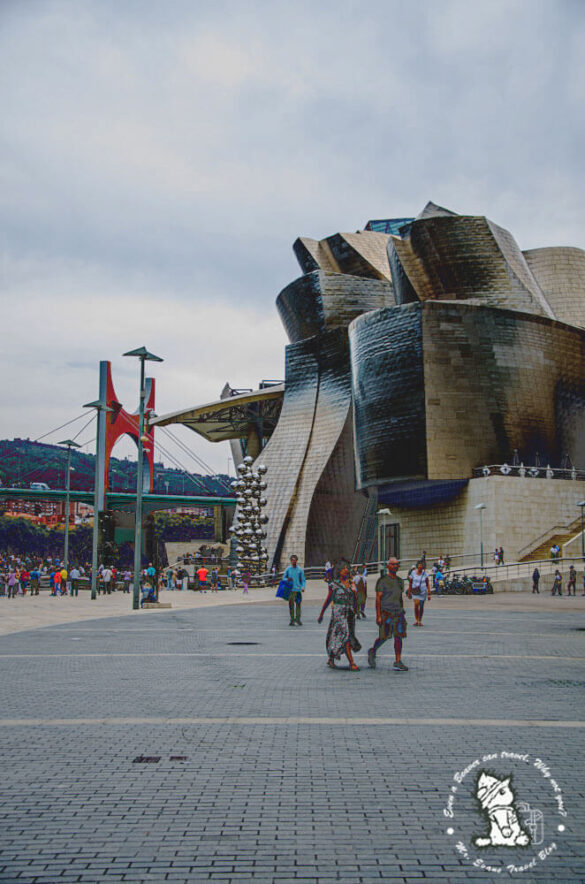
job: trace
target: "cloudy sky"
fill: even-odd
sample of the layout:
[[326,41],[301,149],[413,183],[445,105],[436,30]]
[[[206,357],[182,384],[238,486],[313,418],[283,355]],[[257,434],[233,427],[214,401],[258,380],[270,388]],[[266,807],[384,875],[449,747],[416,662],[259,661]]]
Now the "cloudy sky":
[[[585,77],[585,5],[579,0],[335,0],[227,0],[165,0],[0,0],[0,237],[0,280],[3,310],[1,361],[3,384],[0,438],[38,437],[82,412],[80,405],[96,397],[98,360],[112,360],[119,397],[133,409],[137,400],[137,364],[120,354],[143,344],[166,360],[156,369],[158,414],[215,399],[226,380],[236,387],[253,387],[263,378],[282,378],[285,337],[273,305],[278,292],[300,273],[290,248],[297,235],[320,237],[361,228],[369,218],[415,215],[429,199],[462,213],[484,214],[513,232],[522,249],[556,244],[585,247],[583,184]],[[226,471],[228,451],[182,429],[175,432],[215,469]]]

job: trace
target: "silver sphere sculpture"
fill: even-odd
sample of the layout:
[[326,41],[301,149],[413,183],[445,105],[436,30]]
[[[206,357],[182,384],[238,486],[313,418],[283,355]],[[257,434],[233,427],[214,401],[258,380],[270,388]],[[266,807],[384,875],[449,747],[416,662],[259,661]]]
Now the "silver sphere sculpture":
[[268,518],[262,511],[268,502],[264,494],[267,484],[264,478],[268,468],[263,464],[253,467],[254,459],[248,454],[237,467],[238,479],[233,485],[237,495],[238,512],[236,514],[236,527],[233,532],[237,539],[238,568],[246,568],[254,577],[264,573],[269,556],[266,548],[263,544],[267,534],[263,527],[267,524]]

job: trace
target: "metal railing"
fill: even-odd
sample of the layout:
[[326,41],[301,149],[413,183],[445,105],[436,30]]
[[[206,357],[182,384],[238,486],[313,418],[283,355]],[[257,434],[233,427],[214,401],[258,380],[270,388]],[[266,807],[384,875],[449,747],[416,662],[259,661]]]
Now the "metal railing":
[[574,467],[570,468],[552,468],[549,466],[527,466],[523,464],[516,464],[512,465],[506,463],[487,465],[473,469],[473,478],[489,477],[490,475],[513,476],[531,479],[529,478],[573,480],[585,480],[585,470],[578,470]]
[[585,569],[585,563],[582,557],[571,557],[563,558],[559,557],[558,561],[550,558],[523,562],[516,562],[500,565],[481,566],[477,561],[472,568],[456,568],[449,571],[449,576],[463,576],[475,572],[482,576],[487,574],[492,582],[517,577],[531,577],[535,567],[539,570],[541,577],[552,574],[557,569],[563,573],[563,568],[566,574],[571,564],[577,569]]
[[528,544],[527,544],[518,551],[520,557],[529,554],[532,550],[536,550],[543,544],[550,541],[556,536],[575,533],[573,537],[581,534],[580,527],[581,520],[579,516],[569,523],[565,525],[556,525],[544,532]]

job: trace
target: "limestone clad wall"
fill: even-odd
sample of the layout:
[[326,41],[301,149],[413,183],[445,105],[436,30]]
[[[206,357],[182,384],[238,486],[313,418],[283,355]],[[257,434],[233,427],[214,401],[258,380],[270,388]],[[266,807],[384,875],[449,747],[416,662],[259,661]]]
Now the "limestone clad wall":
[[523,252],[527,263],[558,320],[585,328],[585,251],[577,248],[561,247],[537,249]]
[[580,511],[576,504],[585,498],[585,481],[578,481],[492,475],[486,478],[471,479],[465,490],[453,502],[425,508],[390,507],[393,518],[388,517],[389,522],[394,520],[400,524],[401,557],[414,560],[424,548],[429,554],[476,555],[479,560],[480,541],[478,502],[487,504],[483,512],[484,549],[490,558],[496,546],[504,548],[506,561],[517,561],[519,552],[527,545],[545,538],[552,527],[570,525],[578,519]]

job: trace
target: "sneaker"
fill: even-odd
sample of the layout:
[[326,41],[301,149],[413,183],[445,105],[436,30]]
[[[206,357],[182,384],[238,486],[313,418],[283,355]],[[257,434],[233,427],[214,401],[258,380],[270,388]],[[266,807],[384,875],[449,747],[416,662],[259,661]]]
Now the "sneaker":
[[399,662],[395,662],[393,665],[393,669],[397,671],[408,671],[408,667],[400,661]]
[[373,649],[369,649],[368,652],[368,664],[370,668],[375,669],[376,667],[376,658],[375,653]]
[[296,621],[296,622],[298,626],[302,626],[303,625],[301,621],[299,620]]
[[291,620],[289,624],[289,626],[293,626],[295,625],[295,621],[293,620]]

